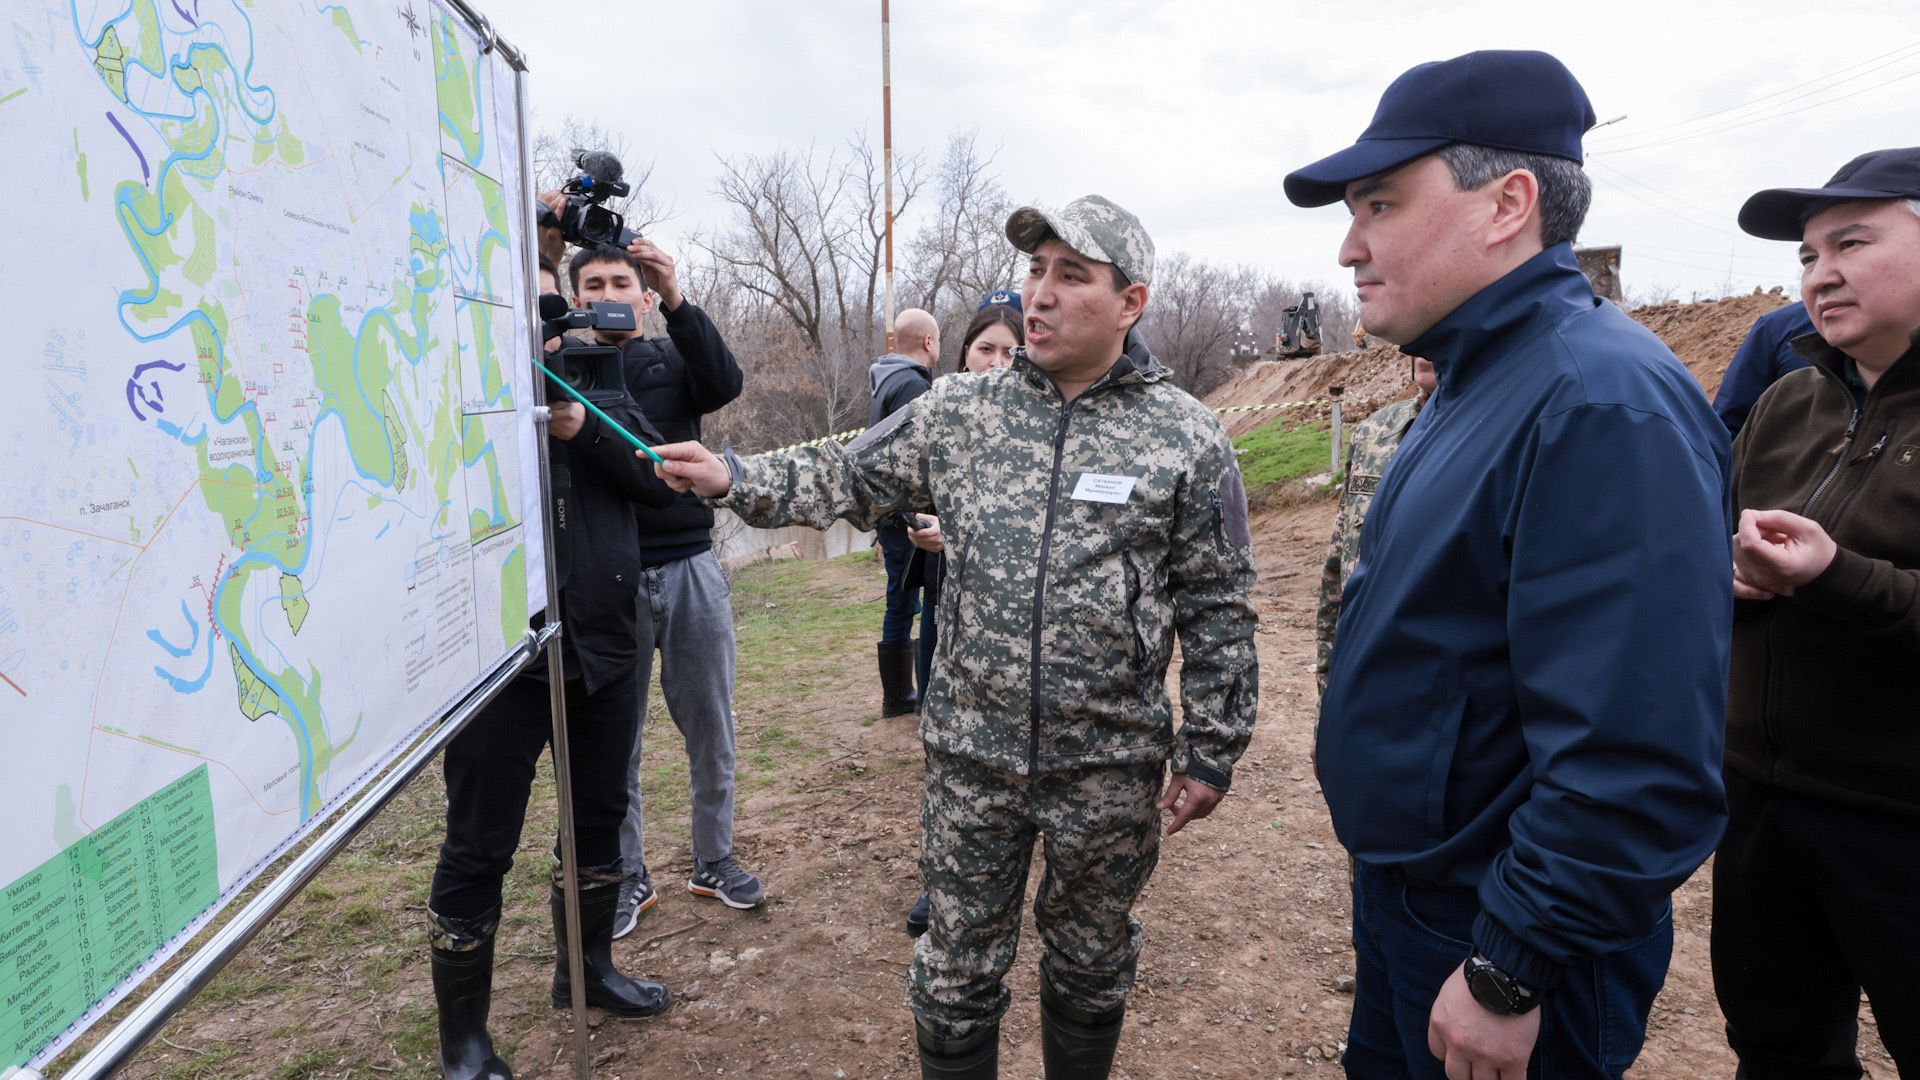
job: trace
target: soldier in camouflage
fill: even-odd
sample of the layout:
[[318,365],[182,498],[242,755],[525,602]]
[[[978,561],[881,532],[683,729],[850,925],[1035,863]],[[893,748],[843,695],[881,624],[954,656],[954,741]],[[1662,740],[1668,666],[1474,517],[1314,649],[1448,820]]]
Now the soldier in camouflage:
[[[1023,296],[1028,344],[1008,367],[949,377],[844,449],[834,444],[723,462],[694,443],[660,447],[669,483],[715,497],[755,526],[848,520],[864,527],[899,509],[938,505],[951,561],[940,607],[939,643],[921,721],[927,760],[921,867],[932,902],[931,930],[919,940],[909,982],[924,1077],[993,1077],[1026,880],[1036,837],[1047,839],[1035,914],[1042,945],[1042,1053],[1048,1078],[1108,1076],[1142,937],[1130,911],[1158,859],[1160,811],[1173,811],[1169,834],[1215,807],[1251,734],[1257,699],[1256,618],[1247,596],[1254,577],[1243,487],[1226,432],[1209,409],[1173,385],[1143,346],[1122,347],[1146,302],[1154,248],[1133,214],[1091,195],[1055,213],[1022,207],[1008,219],[1008,238],[1033,257]],[[1183,723],[1176,730],[1165,679],[1176,635],[1181,643]],[[1156,802],[1168,761],[1175,773]]]
[[1431,362],[1417,358],[1412,361],[1412,379],[1418,388],[1417,396],[1383,406],[1354,428],[1335,522],[1321,579],[1315,627],[1317,647],[1315,677],[1319,691],[1324,694],[1328,668],[1344,590],[1358,560],[1361,532],[1367,509],[1377,486],[1401,440],[1437,383]]

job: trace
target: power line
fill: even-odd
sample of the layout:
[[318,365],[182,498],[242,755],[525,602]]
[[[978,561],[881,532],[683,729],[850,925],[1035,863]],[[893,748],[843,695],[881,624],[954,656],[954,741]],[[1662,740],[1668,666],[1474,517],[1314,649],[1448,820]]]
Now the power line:
[[1920,68],[1899,76],[1835,97],[1813,102],[1795,109],[1756,116],[1722,126],[1630,146],[1612,148],[1594,153],[1623,154],[1721,134],[1755,124],[1786,117],[1836,103],[1919,76]]
[[[1792,283],[1778,275],[1768,275],[1704,265],[1652,255],[1641,254],[1636,257],[1667,265],[1683,267],[1730,278],[1739,277],[1754,281],[1782,284]],[[1623,250],[1623,259],[1627,256]]]
[[1674,253],[1696,255],[1714,258],[1726,258],[1749,262],[1791,266],[1791,256],[1781,257],[1758,256],[1698,249],[1681,248],[1664,245],[1632,241],[1622,241],[1623,246],[1634,250],[1649,249]]
[[1893,50],[1841,68],[1835,71],[1735,105],[1729,106],[1685,120],[1673,122],[1637,132],[1631,130],[1611,133],[1600,138],[1630,143],[1650,135],[1685,127],[1719,116],[1744,110],[1781,96],[1828,81],[1848,72],[1856,73],[1829,85],[1810,91],[1798,97],[1812,96],[1897,63],[1908,54],[1920,49],[1920,42],[1913,42]]
[[1615,166],[1603,161],[1593,161],[1592,164],[1674,203],[1705,215],[1717,221],[1725,220],[1725,211],[1703,207],[1683,199],[1627,173]]
[[1603,176],[1593,174],[1592,179],[1656,210],[1691,225],[1730,237],[1738,238],[1738,234],[1726,229],[1701,222],[1687,215],[1656,203],[1633,190],[1612,182]]

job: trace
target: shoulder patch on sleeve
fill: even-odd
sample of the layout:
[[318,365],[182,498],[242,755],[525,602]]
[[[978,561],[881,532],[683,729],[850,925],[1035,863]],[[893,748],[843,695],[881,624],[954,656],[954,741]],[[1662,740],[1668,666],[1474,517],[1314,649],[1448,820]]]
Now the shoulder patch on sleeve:
[[1252,546],[1247,499],[1241,474],[1237,466],[1230,466],[1220,480],[1217,492],[1223,530],[1229,542],[1238,547],[1244,548]]

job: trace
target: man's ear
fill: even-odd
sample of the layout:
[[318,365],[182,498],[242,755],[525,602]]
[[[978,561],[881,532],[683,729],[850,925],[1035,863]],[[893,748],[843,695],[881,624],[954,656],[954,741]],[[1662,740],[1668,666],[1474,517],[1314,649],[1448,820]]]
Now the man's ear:
[[1130,283],[1122,292],[1123,306],[1121,313],[1121,323],[1123,327],[1130,327],[1142,314],[1148,298],[1148,288],[1144,283]]
[[1492,212],[1488,221],[1487,245],[1491,248],[1522,238],[1530,229],[1536,241],[1539,236],[1538,206],[1539,202],[1539,183],[1534,174],[1527,169],[1516,169],[1490,184],[1487,190],[1493,202]]

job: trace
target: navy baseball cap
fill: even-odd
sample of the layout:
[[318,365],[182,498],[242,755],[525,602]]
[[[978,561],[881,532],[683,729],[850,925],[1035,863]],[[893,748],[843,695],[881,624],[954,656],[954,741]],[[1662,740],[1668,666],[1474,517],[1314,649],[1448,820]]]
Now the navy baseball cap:
[[977,306],[976,310],[983,310],[987,307],[996,305],[1008,307],[1017,313],[1022,313],[1022,300],[1019,291],[1000,289],[987,294]]
[[1399,167],[1456,142],[1583,161],[1582,137],[1597,121],[1586,93],[1568,69],[1555,57],[1540,51],[1486,50],[1416,66],[1403,74],[1385,90],[1371,122],[1355,145],[1289,174],[1284,181],[1285,195],[1298,207],[1318,207],[1342,201],[1347,183]]
[[1801,241],[1806,220],[1829,205],[1858,200],[1920,198],[1920,147],[1878,150],[1861,155],[1844,165],[1822,188],[1804,189],[1787,188],[1762,190],[1749,198],[1738,213],[1738,224],[1746,233],[1768,240]]

